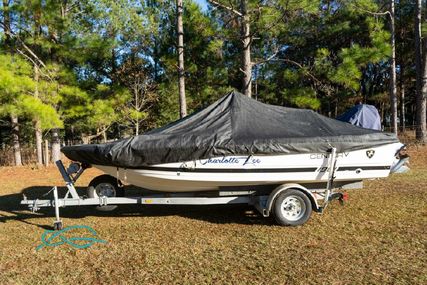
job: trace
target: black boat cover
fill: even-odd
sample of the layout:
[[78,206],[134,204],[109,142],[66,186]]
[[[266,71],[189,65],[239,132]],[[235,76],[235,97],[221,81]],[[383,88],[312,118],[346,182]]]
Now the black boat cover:
[[140,135],[104,144],[79,145],[63,147],[61,150],[69,159],[89,164],[114,166],[126,168],[136,168],[156,164],[196,160],[229,155],[268,155],[310,153],[325,153],[332,147],[336,147],[338,152],[346,152],[359,149],[370,148],[399,141],[394,134],[360,128],[334,119],[328,118],[310,110],[289,108],[264,104],[234,91],[223,97],[209,106],[182,119]]

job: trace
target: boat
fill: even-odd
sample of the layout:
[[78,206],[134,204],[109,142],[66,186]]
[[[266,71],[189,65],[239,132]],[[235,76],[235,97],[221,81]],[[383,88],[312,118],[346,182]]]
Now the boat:
[[[293,182],[303,184],[322,183],[326,184],[328,180],[327,166],[328,162],[328,153],[309,153],[308,154],[241,156],[226,156],[175,163],[159,164],[134,169],[118,168],[110,166],[96,165],[92,166],[108,174],[117,178],[121,181],[150,190],[166,192],[188,192],[221,190],[227,187],[265,185],[275,185]],[[393,166],[398,160],[395,156],[402,146],[399,142],[378,147],[341,153],[337,155],[335,182],[344,182],[359,181],[365,179],[387,177]]]
[[336,149],[334,183],[349,183],[374,178],[387,177],[399,161],[399,152],[403,147],[394,134],[357,127],[334,119],[328,118],[310,110],[289,108],[264,104],[233,91],[207,107],[185,118],[141,135],[104,144],[69,146],[62,148],[62,152],[70,159],[96,168],[126,184],[130,184],[151,190],[163,192],[194,192],[249,188],[254,189],[259,186],[275,186],[287,183],[297,183],[305,185],[326,185],[328,181],[330,150]]
[[[323,116],[313,111],[264,104],[233,91],[207,107],[182,119],[144,134],[104,144],[80,145],[63,147],[62,152],[73,162],[67,170],[60,159],[56,163],[68,190],[63,198],[59,198],[57,186],[53,187],[53,199],[28,200],[25,196],[21,203],[35,211],[42,207],[55,207],[54,229],[62,229],[62,222],[59,215],[59,207],[93,205],[102,210],[111,210],[120,205],[129,204],[186,205],[251,204],[265,217],[273,216],[280,225],[295,226],[305,224],[313,211],[322,213],[331,201],[338,200],[343,203],[347,198],[342,189],[361,188],[363,179],[386,177],[404,164],[407,159],[403,146],[394,134],[359,127]],[[106,174],[94,178],[89,184],[86,197],[79,194],[74,185],[87,167],[98,168]],[[125,184],[132,184],[153,191],[145,192],[142,196],[130,197],[124,195]]]

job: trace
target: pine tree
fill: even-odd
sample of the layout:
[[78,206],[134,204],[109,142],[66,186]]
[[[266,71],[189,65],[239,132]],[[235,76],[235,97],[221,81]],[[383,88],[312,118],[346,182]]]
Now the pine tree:
[[396,72],[396,57],[395,34],[395,0],[390,0],[390,26],[391,42],[391,46],[390,73],[390,94],[391,116],[391,121],[392,131],[397,135],[398,132],[397,113],[398,106],[397,99]]
[[177,42],[178,64],[178,70],[179,92],[180,115],[181,119],[187,115],[187,108],[185,92],[185,80],[184,57],[184,42],[183,17],[183,0],[176,0],[177,30]]
[[427,86],[427,49],[422,48],[421,28],[422,22],[422,17],[421,13],[422,9],[422,5],[421,0],[417,0],[416,11],[415,33],[416,53],[416,120],[416,139],[421,142],[427,142],[426,110]]
[[[33,67],[24,59],[17,55],[0,55],[0,115],[6,115],[11,116],[12,120],[13,136],[14,149],[19,148],[19,143],[18,134],[19,130],[17,117],[34,119],[37,118],[41,121],[41,128],[47,129],[55,125],[62,126],[62,122],[59,118],[55,110],[49,105],[44,103],[40,99],[31,95],[34,91],[36,83],[33,79]],[[15,162],[19,166],[19,156],[17,157],[15,151]]]

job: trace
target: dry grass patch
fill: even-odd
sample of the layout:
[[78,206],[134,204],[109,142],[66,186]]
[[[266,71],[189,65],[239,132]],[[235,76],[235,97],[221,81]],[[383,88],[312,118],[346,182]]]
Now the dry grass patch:
[[[250,284],[427,284],[427,170],[427,147],[412,147],[411,152],[412,171],[408,174],[394,175],[386,179],[367,181],[364,189],[349,191],[350,202],[344,207],[332,203],[324,215],[314,214],[305,226],[293,228],[276,226],[271,220],[260,217],[252,208],[244,206],[189,207],[143,206],[123,206],[111,213],[101,213],[90,207],[81,207],[60,209],[65,226],[81,224],[93,227],[108,244],[96,244],[87,249],[79,250],[66,245],[35,251],[46,226],[50,227],[53,220],[53,209],[48,209],[34,215],[18,204],[23,190],[31,197],[38,197],[51,185],[62,185],[60,174],[53,168],[0,168],[0,284],[65,284],[74,283],[97,284]],[[78,184],[83,187],[98,173],[92,169],[83,175]]]

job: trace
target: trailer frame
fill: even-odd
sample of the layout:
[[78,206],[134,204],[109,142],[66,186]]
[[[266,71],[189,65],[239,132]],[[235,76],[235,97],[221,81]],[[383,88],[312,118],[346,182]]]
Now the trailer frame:
[[233,193],[237,195],[213,196],[202,196],[191,193],[174,193],[156,194],[131,197],[108,197],[104,196],[96,198],[87,198],[78,194],[74,184],[88,166],[86,165],[70,166],[68,172],[65,168],[61,160],[56,161],[56,166],[61,174],[67,188],[67,191],[63,198],[59,198],[57,185],[43,196],[47,196],[51,192],[53,192],[53,199],[40,199],[30,200],[24,195],[21,204],[28,206],[31,211],[35,212],[44,207],[53,207],[55,210],[54,230],[59,230],[63,228],[63,223],[60,217],[59,208],[70,206],[102,206],[131,204],[152,205],[214,205],[237,204],[246,204],[254,206],[265,218],[271,215],[273,206],[277,196],[286,191],[292,189],[298,190],[305,194],[310,200],[314,211],[322,213],[329,203],[331,201],[336,199],[343,203],[346,199],[346,195],[340,192],[335,192],[336,189],[346,189],[361,188],[363,185],[361,181],[344,183],[337,188],[332,187],[334,183],[336,156],[336,149],[332,148],[330,152],[330,158],[328,164],[329,176],[326,189],[311,188],[295,183],[282,184],[267,195],[263,194],[259,195],[255,192],[250,194],[242,194],[238,195],[238,191]]

